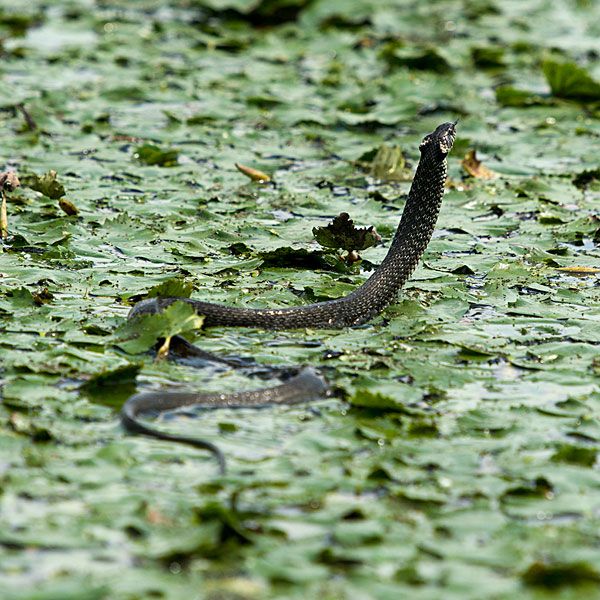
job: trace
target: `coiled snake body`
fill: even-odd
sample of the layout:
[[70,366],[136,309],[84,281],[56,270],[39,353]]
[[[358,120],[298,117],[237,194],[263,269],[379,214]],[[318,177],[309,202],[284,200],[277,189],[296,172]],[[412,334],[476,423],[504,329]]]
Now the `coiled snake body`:
[[[378,268],[366,282],[347,296],[338,299],[302,306],[277,309],[255,309],[239,308],[182,298],[161,298],[145,300],[135,305],[131,311],[129,317],[159,312],[174,301],[183,301],[191,304],[197,313],[204,316],[203,327],[227,326],[254,327],[276,330],[303,328],[342,328],[367,322],[395,300],[398,292],[408,279],[417,265],[431,238],[441,205],[447,173],[447,155],[454,144],[456,123],[444,123],[424,138],[420,145],[421,155],[401,219],[388,253]],[[140,422],[138,417],[146,412],[171,410],[180,407],[193,405],[205,408],[218,408],[259,407],[277,404],[293,404],[323,397],[328,390],[324,381],[312,368],[305,368],[296,376],[279,386],[253,391],[228,394],[160,391],[135,394],[126,401],[121,412],[121,420],[127,430],[167,440],[185,443],[211,451],[219,462],[222,473],[225,469],[225,460],[220,450],[212,443],[203,440],[169,434],[150,427]]]

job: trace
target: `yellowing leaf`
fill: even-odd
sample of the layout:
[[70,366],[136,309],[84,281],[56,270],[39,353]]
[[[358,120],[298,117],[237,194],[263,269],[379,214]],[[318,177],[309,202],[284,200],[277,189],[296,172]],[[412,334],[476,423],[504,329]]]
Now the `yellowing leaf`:
[[394,180],[405,181],[411,179],[411,171],[406,166],[405,158],[400,147],[383,144],[379,148],[371,163],[371,175],[377,179],[384,180]]
[[463,168],[470,176],[481,179],[489,180],[498,177],[496,173],[487,167],[477,158],[475,150],[470,150],[465,156],[461,163]]
[[583,266],[572,266],[570,267],[561,267],[557,268],[557,270],[573,274],[579,274],[586,275],[600,273],[600,268],[591,267]]
[[235,163],[236,169],[245,175],[253,181],[261,183],[265,183],[271,181],[271,177],[265,173],[250,167],[243,165],[239,163]]

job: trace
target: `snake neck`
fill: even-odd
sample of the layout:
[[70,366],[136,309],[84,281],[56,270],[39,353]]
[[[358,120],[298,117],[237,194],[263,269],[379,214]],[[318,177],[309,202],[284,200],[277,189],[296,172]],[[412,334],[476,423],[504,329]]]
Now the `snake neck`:
[[387,254],[378,269],[361,287],[344,299],[355,306],[357,316],[353,324],[364,323],[380,312],[396,299],[397,295],[418,264],[430,241],[440,211],[447,174],[447,165],[446,160],[432,164],[426,160],[421,160],[416,171],[401,219]]
[[431,238],[438,216],[444,191],[447,169],[446,158],[436,157],[435,149],[422,155],[416,171],[401,219],[389,250],[381,265],[365,283],[349,295],[339,299],[294,307],[267,309],[252,309],[232,307],[184,298],[164,298],[144,300],[135,305],[130,314],[130,318],[143,314],[158,312],[179,299],[191,304],[198,314],[205,315],[204,327],[225,326],[259,327],[274,330],[300,328],[336,328],[361,324],[367,322],[395,300],[399,291],[415,269]]
[[393,266],[396,281],[401,287],[411,275],[430,242],[439,214],[444,193],[447,171],[447,164],[445,160],[432,168],[425,162],[419,163],[406,203],[401,219],[388,252],[381,266],[386,270],[388,265]]

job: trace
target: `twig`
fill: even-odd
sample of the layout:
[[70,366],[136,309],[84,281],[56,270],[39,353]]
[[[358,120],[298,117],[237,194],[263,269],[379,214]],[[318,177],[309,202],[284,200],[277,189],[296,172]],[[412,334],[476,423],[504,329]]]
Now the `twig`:
[[20,103],[15,106],[22,114],[27,126],[30,131],[36,131],[38,128],[37,124],[31,115],[25,107],[24,103]]

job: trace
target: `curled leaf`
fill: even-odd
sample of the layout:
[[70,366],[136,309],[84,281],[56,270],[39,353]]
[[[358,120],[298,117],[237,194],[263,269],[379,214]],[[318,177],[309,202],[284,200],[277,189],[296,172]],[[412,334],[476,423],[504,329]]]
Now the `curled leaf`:
[[16,172],[10,171],[8,172],[0,173],[0,191],[5,192],[10,192],[17,188],[21,185],[18,177]]
[[57,200],[61,198],[65,195],[65,188],[58,180],[56,171],[51,170],[41,176],[30,174],[22,176],[22,183],[24,186],[39,192],[45,196],[51,199]]
[[66,214],[70,216],[74,216],[78,215],[79,211],[75,205],[71,201],[64,198],[59,198],[59,206]]
[[371,164],[371,174],[374,178],[382,180],[406,180],[410,179],[410,171],[406,166],[406,161],[404,156],[400,147],[396,146],[389,146],[385,145],[380,146]]
[[355,227],[353,222],[347,213],[344,212],[333,219],[331,223],[324,227],[317,227],[313,228],[313,234],[318,243],[324,247],[334,249],[342,249],[349,252],[356,251],[361,251],[374,245],[381,241],[381,236],[378,234],[373,226],[362,228]]
[[261,183],[265,183],[271,181],[271,177],[265,173],[256,169],[249,167],[239,163],[235,163],[236,169],[249,178],[253,181]]
[[467,152],[467,153],[461,163],[464,170],[472,177],[488,180],[493,179],[498,176],[496,173],[487,167],[477,158],[475,149]]

